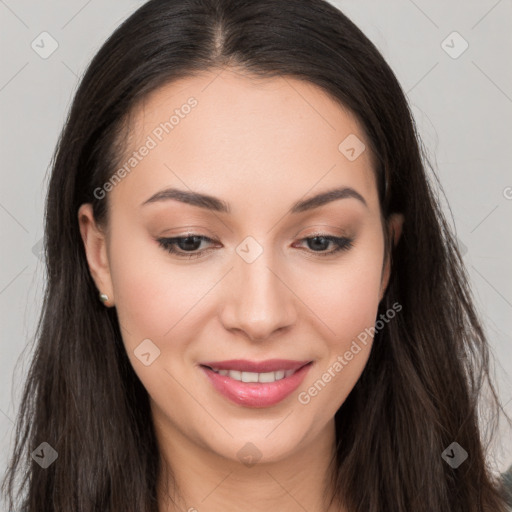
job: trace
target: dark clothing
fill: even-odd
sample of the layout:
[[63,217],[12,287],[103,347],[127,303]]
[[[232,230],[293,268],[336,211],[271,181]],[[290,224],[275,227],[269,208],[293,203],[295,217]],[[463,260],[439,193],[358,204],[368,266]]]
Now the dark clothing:
[[502,479],[504,496],[511,511],[512,511],[512,465],[506,472],[502,474]]

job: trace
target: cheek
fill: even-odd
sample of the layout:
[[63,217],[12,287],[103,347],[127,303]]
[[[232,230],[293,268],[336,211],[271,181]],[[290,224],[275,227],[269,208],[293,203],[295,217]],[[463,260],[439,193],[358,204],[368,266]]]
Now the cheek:
[[298,402],[307,407],[312,406],[318,415],[315,420],[320,425],[335,414],[357,382],[367,362],[371,349],[375,324],[378,308],[382,269],[382,249],[376,241],[369,250],[360,250],[351,258],[347,258],[346,263],[338,266],[330,272],[318,273],[308,287],[311,307],[328,329],[323,328],[325,344],[316,368],[305,382],[298,396]]
[[135,346],[145,338],[154,339],[158,344],[174,327],[205,292],[204,279],[191,279],[191,272],[183,272],[169,264],[164,251],[144,232],[137,233],[132,227],[129,231],[129,236],[123,236],[123,230],[127,231],[126,226],[118,225],[113,231],[110,256],[112,281],[115,294],[116,309],[119,321],[123,329],[123,337],[128,347]]
[[307,304],[318,316],[328,328],[331,345],[338,345],[341,350],[347,342],[366,328],[374,324],[378,307],[382,274],[382,259],[383,249],[377,236],[371,243],[366,243],[356,246],[333,266],[316,271],[303,269],[302,275],[309,275],[314,277],[302,280],[300,295],[307,298]]
[[336,275],[327,275],[315,278],[308,293],[310,306],[331,329],[331,333],[340,339],[345,339],[347,335],[353,334],[353,329],[366,326],[374,321],[379,299],[380,270],[367,268],[354,268],[348,269]]
[[350,393],[357,382],[368,360],[372,346],[374,329],[378,306],[378,284],[380,280],[380,272],[370,272],[367,267],[366,271],[350,273],[341,285],[337,285],[337,290],[323,297],[325,305],[320,315],[323,321],[329,328],[328,332],[324,329],[325,334],[323,350],[319,351],[320,358],[314,370],[304,383],[297,397],[299,403],[315,412],[314,422],[319,429],[334,415]]
[[[121,219],[113,226],[110,247],[111,272],[118,318],[126,333],[131,333],[136,337],[132,343],[151,337],[160,338],[165,337],[205,294],[223,272],[213,264],[195,265],[192,272],[185,260],[182,267],[152,240],[147,232]],[[382,267],[382,248],[377,231],[372,236],[368,236],[338,260],[324,263],[319,259],[299,262],[295,268],[283,268],[283,273],[296,294],[315,317],[321,321],[335,339],[334,343],[342,343],[373,323],[377,310]]]

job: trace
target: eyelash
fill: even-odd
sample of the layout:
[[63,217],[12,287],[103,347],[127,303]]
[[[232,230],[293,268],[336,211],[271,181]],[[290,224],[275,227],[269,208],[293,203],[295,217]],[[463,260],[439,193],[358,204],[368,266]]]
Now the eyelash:
[[[181,258],[188,259],[197,259],[214,249],[207,249],[197,252],[181,252],[177,250],[175,246],[177,242],[189,239],[193,239],[215,243],[215,241],[207,237],[194,234],[190,234],[186,236],[169,238],[160,238],[156,240],[162,248],[168,252]],[[327,257],[339,252],[348,250],[353,247],[353,238],[339,237],[318,233],[300,240],[301,242],[318,238],[324,239],[335,244],[337,246],[332,250],[327,252],[323,251],[310,251],[311,253],[323,257]]]

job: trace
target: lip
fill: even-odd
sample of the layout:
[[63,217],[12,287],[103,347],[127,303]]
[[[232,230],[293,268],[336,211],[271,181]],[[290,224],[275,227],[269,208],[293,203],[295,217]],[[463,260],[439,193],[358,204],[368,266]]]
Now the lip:
[[271,359],[259,362],[240,359],[235,360],[215,361],[201,363],[202,366],[206,366],[217,369],[227,370],[231,370],[260,373],[277,371],[280,370],[297,370],[311,361],[308,360],[302,361],[279,359]]
[[[260,362],[237,360],[201,363],[199,367],[217,392],[236,404],[247,407],[258,408],[270,407],[279,403],[291,394],[300,386],[313,363],[312,361],[295,361],[274,359]],[[235,380],[227,376],[223,376],[213,371],[211,367],[218,369],[232,370],[261,373],[282,370],[296,370],[294,374],[290,376],[271,383],[247,383]]]

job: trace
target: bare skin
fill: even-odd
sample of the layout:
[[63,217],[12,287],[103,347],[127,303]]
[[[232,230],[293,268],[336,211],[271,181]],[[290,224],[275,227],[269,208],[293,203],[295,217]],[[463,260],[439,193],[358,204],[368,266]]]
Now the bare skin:
[[[157,143],[106,196],[111,214],[107,230],[96,224],[90,204],[84,204],[77,213],[90,271],[98,289],[110,297],[105,306],[116,307],[128,356],[149,395],[161,458],[171,469],[180,492],[174,494],[172,480],[162,473],[158,483],[160,512],[225,510],[336,512],[344,510],[338,502],[327,507],[329,464],[335,444],[334,415],[354,386],[368,360],[372,339],[338,372],[332,372],[333,363],[349,350],[356,336],[375,324],[378,305],[388,284],[390,267],[384,264],[384,230],[388,229],[395,244],[401,233],[403,218],[394,214],[387,226],[382,226],[375,177],[365,135],[356,119],[317,87],[291,78],[255,79],[230,69],[197,75],[165,86],[151,94],[134,112],[123,163],[152,136]],[[202,362],[236,359],[259,361],[276,358],[314,362],[298,390],[271,407],[248,407],[232,402],[215,390],[198,365]],[[169,199],[142,204],[156,192],[169,187],[208,194],[229,203],[230,213],[215,211]],[[365,200],[349,195],[302,212],[288,213],[293,204],[339,186],[353,189]],[[189,245],[175,246],[176,251],[202,253],[192,260],[170,253],[157,242],[158,237],[207,236],[193,251]],[[192,96],[198,104],[158,141],[154,130]],[[337,147],[352,133],[367,146],[353,162]],[[161,351],[151,364],[145,366],[134,352],[145,338]],[[299,400],[330,367],[332,379],[306,403]],[[352,245],[335,253],[336,243],[321,238],[316,245],[304,239],[320,235],[352,239]],[[254,444],[257,464],[246,465],[240,454]],[[246,248],[245,254],[262,253],[249,263],[236,248]]]

